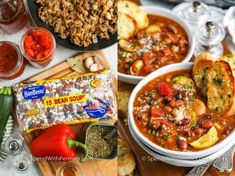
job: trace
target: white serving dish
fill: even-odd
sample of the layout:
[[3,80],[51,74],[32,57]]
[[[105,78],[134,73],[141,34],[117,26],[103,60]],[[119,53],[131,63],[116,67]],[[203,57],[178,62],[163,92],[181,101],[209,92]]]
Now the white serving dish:
[[[153,14],[161,16],[166,17],[173,20],[182,26],[187,34],[189,42],[189,49],[187,54],[185,58],[182,62],[188,62],[191,58],[192,57],[195,46],[195,39],[190,29],[189,25],[176,15],[171,11],[167,9],[158,7],[146,6],[141,6],[141,9],[145,11],[145,12],[149,14]],[[118,79],[124,82],[132,84],[136,84],[144,78],[144,76],[134,76],[118,72]]]
[[195,152],[186,152],[174,151],[163,148],[156,144],[155,144],[144,136],[138,129],[138,128],[135,123],[133,115],[133,106],[134,100],[136,96],[140,89],[150,81],[162,75],[173,71],[191,69],[193,65],[194,64],[190,62],[188,63],[182,63],[172,64],[161,68],[157,70],[150,74],[140,82],[139,83],[134,89],[130,97],[128,107],[128,113],[129,129],[132,129],[134,134],[140,139],[142,143],[143,143],[156,152],[161,154],[164,155],[180,159],[195,159],[205,157],[210,155],[220,150],[221,150],[229,144],[231,143],[235,144],[235,131],[234,131],[227,137],[222,141],[211,147],[210,148]]
[[216,152],[212,154],[205,157],[192,160],[186,160],[174,158],[169,157],[156,152],[157,151],[154,151],[144,144],[141,141],[130,128],[130,131],[134,139],[141,148],[147,152],[147,153],[152,156],[145,156],[144,160],[148,161],[157,160],[173,165],[181,167],[193,167],[202,165],[210,162],[213,161],[222,155],[230,149],[234,144],[233,142],[230,143],[223,148],[223,149]]

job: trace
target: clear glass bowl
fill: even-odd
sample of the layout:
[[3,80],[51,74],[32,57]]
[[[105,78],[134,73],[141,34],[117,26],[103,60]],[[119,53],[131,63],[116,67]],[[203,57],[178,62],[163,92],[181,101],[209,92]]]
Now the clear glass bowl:
[[[56,47],[56,43],[54,37],[51,32],[44,28],[40,27],[34,27],[30,29],[22,36],[21,43],[21,50],[24,56],[29,62],[32,66],[39,68],[41,68],[47,66],[52,61]],[[52,48],[50,52],[43,58],[38,59],[30,57],[26,52],[24,46],[24,41],[26,37],[27,36],[33,33],[34,32],[38,32],[36,31],[40,31],[44,33],[46,34],[44,35],[48,35],[52,43]]]

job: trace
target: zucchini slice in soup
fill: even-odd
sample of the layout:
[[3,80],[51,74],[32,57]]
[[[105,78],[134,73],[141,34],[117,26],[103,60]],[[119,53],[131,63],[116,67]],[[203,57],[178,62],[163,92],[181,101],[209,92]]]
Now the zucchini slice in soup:
[[190,145],[197,149],[204,149],[214,145],[218,140],[219,140],[217,131],[215,127],[213,125],[208,132],[195,141],[190,143]]
[[178,90],[182,90],[196,92],[196,90],[195,85],[193,80],[187,77],[183,76],[178,76],[176,77],[175,77],[172,79],[173,85],[174,88]]

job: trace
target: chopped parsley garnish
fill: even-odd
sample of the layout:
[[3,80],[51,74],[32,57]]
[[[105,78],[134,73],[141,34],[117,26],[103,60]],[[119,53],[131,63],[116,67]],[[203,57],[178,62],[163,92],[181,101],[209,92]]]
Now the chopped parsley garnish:
[[124,51],[120,50],[118,51],[121,56],[124,57],[129,54],[131,53]]
[[185,85],[184,88],[187,89],[192,89],[193,87],[189,85]]
[[216,112],[219,112],[220,111],[220,107],[218,106],[216,106]]
[[170,134],[169,133],[165,133],[165,135],[164,133],[162,137],[166,140],[168,140],[170,136]]
[[126,58],[125,61],[127,63],[131,63],[136,59],[132,58]]
[[151,97],[155,97],[156,95],[156,90],[152,90],[150,93],[150,95]]
[[160,103],[155,101],[154,105],[155,104],[158,108],[160,107]]
[[194,101],[196,99],[195,96],[193,96],[189,98],[189,101]]
[[220,87],[223,83],[223,78],[213,78],[213,83],[219,85]]

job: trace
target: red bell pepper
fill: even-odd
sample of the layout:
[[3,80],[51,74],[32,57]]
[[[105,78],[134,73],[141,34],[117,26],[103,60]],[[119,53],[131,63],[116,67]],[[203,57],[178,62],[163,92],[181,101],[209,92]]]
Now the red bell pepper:
[[48,159],[52,160],[61,161],[68,161],[73,159],[76,155],[76,147],[81,147],[84,151],[84,156],[81,160],[83,161],[86,160],[88,154],[88,150],[86,146],[82,143],[75,141],[75,134],[71,127],[67,125],[57,125],[47,129],[43,132],[37,137],[32,142],[30,146],[31,151],[33,156],[36,157],[51,157]]

